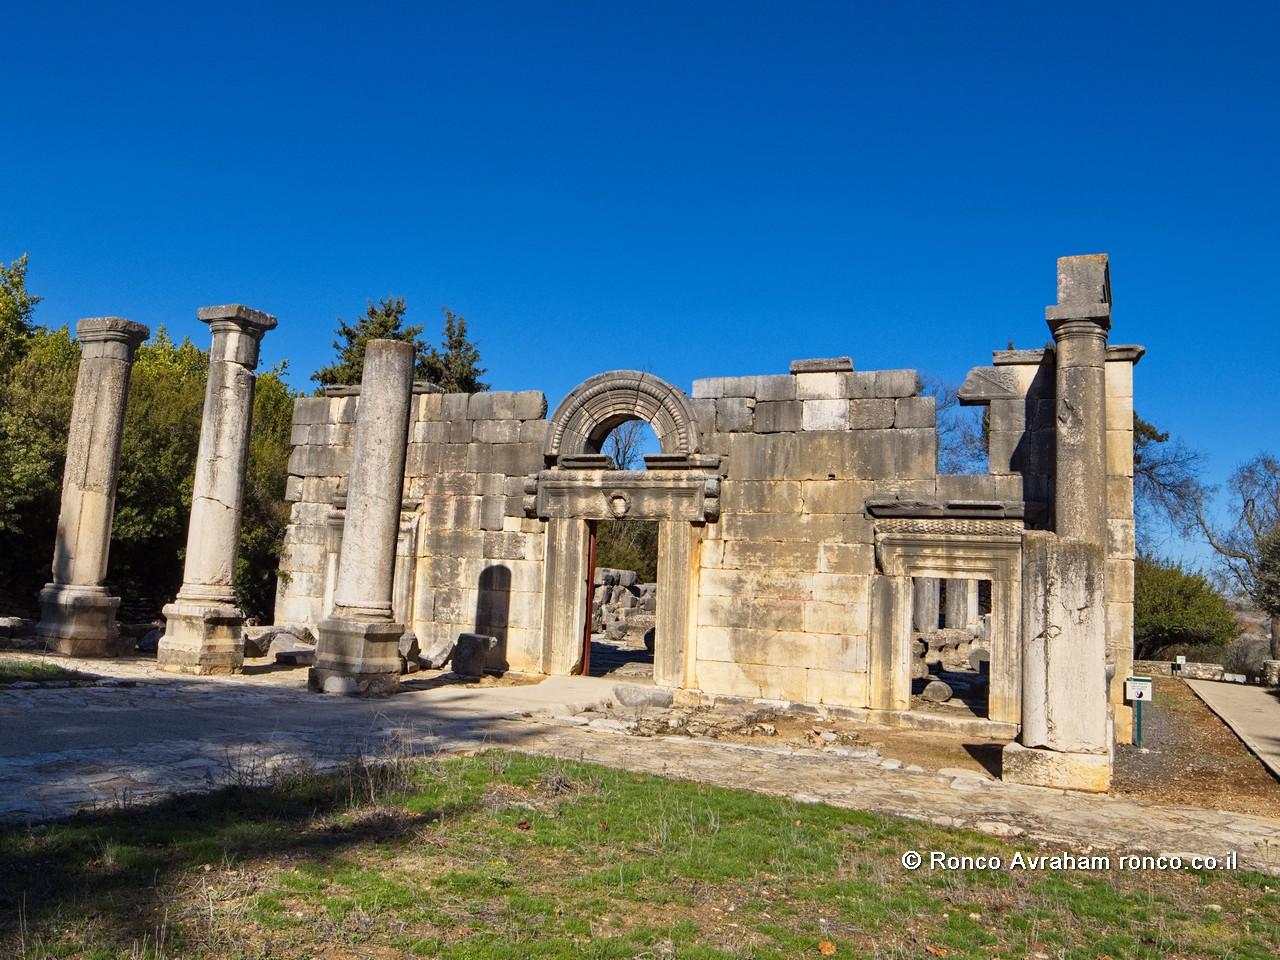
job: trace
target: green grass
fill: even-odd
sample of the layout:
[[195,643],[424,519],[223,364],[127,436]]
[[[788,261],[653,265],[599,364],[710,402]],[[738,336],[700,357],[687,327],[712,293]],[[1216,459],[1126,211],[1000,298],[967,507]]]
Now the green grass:
[[88,679],[82,674],[66,669],[48,661],[29,658],[20,658],[0,656],[0,685],[17,681],[77,680]]
[[327,777],[292,775],[264,789],[234,789],[157,808],[84,817],[37,832],[0,833],[0,956],[101,958],[166,957],[218,958],[339,956],[476,958],[783,958],[818,956],[825,940],[839,957],[1080,958],[1214,957],[1264,960],[1280,954],[1280,880],[1252,873],[1065,873],[904,870],[898,859],[907,849],[1008,857],[1016,848],[980,834],[577,764],[495,751],[472,757],[349,771]]

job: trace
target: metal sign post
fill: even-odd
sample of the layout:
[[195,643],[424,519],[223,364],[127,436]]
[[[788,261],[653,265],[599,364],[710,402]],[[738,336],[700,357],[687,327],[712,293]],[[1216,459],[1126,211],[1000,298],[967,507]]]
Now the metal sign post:
[[1151,701],[1153,696],[1153,683],[1151,677],[1144,677],[1130,676],[1125,679],[1125,699],[1134,704],[1135,708],[1135,746],[1142,747],[1142,725],[1143,703]]

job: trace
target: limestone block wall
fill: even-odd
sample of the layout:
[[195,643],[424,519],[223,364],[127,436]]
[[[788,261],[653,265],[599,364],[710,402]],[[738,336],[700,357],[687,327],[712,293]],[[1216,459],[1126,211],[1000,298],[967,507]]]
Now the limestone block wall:
[[1116,665],[1108,694],[1114,709],[1116,740],[1122,743],[1132,742],[1132,710],[1124,701],[1124,680],[1133,670],[1134,594],[1134,571],[1136,548],[1133,491],[1134,456],[1133,405],[1134,366],[1142,355],[1142,348],[1117,346],[1109,349],[1105,366],[1107,544],[1105,555],[1105,587],[1108,660]]
[[722,455],[721,519],[706,525],[701,545],[696,636],[687,685],[712,694],[861,707],[868,704],[868,655],[871,581],[875,571],[873,523],[863,510],[869,497],[991,499],[1020,494],[1020,484],[1001,477],[938,477],[935,399],[919,396],[915,371],[805,370],[799,361],[790,375],[695,380],[692,393],[705,452]]
[[489,664],[497,668],[536,672],[540,665],[545,523],[523,516],[524,477],[542,466],[542,448],[548,426],[546,397],[539,391],[516,392],[423,396],[411,428],[407,470],[409,498],[421,498],[411,625],[425,645],[452,642],[461,632],[477,632],[499,638]]
[[[413,401],[406,465],[405,502],[396,581],[397,615],[405,618],[424,643],[451,641],[461,632],[479,632],[499,637],[493,665],[519,670],[537,670],[541,629],[544,523],[524,518],[522,507],[524,477],[541,467],[547,405],[541,391],[464,394],[417,393]],[[293,506],[280,566],[284,573],[277,594],[275,622],[313,626],[326,615],[335,554],[335,501],[343,497],[350,463],[358,388],[339,388],[344,395],[301,398],[295,402],[293,440],[287,495]]]

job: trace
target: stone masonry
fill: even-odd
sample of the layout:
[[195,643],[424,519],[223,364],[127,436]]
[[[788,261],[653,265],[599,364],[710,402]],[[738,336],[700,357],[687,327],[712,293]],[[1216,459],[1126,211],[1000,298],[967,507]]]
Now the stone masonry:
[[[989,663],[986,732],[1024,741],[1006,757],[1010,773],[1028,782],[1095,790],[1107,787],[1112,741],[1129,737],[1121,684],[1133,657],[1132,369],[1143,348],[1107,345],[1111,289],[1105,256],[1060,260],[1059,302],[1047,314],[1057,345],[1043,350],[1000,350],[964,380],[962,402],[988,407],[989,471],[984,475],[938,474],[936,410],[913,370],[856,371],[850,357],[794,361],[787,373],[695,380],[690,395],[648,373],[615,371],[585,380],[548,417],[541,392],[413,395],[394,568],[393,613],[430,647],[469,633],[498,637],[489,668],[560,675],[580,670],[591,613],[587,604],[593,524],[608,518],[656,521],[659,533],[654,679],[685,697],[781,700],[914,726],[931,721],[913,710],[914,626],[975,619],[972,583],[989,583],[991,610],[980,617]],[[288,497],[293,501],[276,622],[314,629],[333,607],[342,524],[359,390],[297,401]],[[611,429],[633,418],[651,423],[662,447],[640,470],[621,471],[600,452]],[[1063,619],[1075,604],[1089,613],[1069,629]],[[945,580],[949,602],[940,609],[937,586]]]
[[51,582],[39,593],[41,616],[36,632],[53,651],[76,656],[111,656],[126,653],[133,643],[121,640],[115,617],[121,600],[108,594],[105,584],[119,465],[119,454],[133,358],[139,344],[150,335],[147,327],[119,317],[85,318],[76,325],[81,354],[69,434]]

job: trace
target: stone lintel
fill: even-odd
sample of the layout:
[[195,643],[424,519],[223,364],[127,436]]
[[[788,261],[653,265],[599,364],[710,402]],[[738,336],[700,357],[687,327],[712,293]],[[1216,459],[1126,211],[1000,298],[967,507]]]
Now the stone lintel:
[[927,500],[905,500],[888,497],[878,498],[868,498],[865,503],[865,514],[875,518],[973,518],[1020,519],[1025,516],[1026,504],[1022,501],[949,500],[945,501]]
[[647,470],[690,469],[698,469],[718,471],[722,459],[717,455],[695,454],[691,455],[679,454],[659,454],[647,454],[643,458]]
[[[360,396],[362,387],[358,384],[350,384],[348,385],[333,385],[322,387],[321,393],[324,398]],[[412,386],[412,395],[433,394],[442,394],[446,392],[440,386],[428,381],[414,380]]]
[[559,457],[556,464],[563,469],[576,470],[617,470],[617,464],[612,458],[604,454],[566,454]]
[[1013,373],[995,366],[971,368],[958,392],[958,397],[962,405],[980,405],[987,404],[994,400],[1007,399],[1018,400],[1024,398],[1016,377]]
[[[344,515],[347,505],[347,497],[344,493],[333,497],[331,501],[332,510],[328,519],[340,518]],[[405,498],[401,502],[401,512],[408,514],[416,513],[421,506],[422,500]]]
[[702,523],[719,515],[719,478],[700,471],[665,470],[655,477],[643,471],[581,471],[571,472],[545,471],[538,476],[532,514],[541,519],[618,519],[673,520]]
[[851,357],[802,359],[792,360],[789,368],[791,374],[823,372],[853,372],[854,366]]
[[200,321],[207,323],[218,321],[231,321],[245,325],[260,334],[277,327],[277,319],[272,315],[238,304],[199,307],[196,314]]
[[150,330],[146,325],[118,317],[97,317],[78,320],[76,331],[77,338],[82,342],[109,341],[125,342],[134,348],[149,337]]
[[993,366],[1041,365],[1047,354],[1053,355],[1054,349],[1051,345],[1045,348],[1033,349],[1017,349],[997,350],[992,352]]
[[[1043,349],[998,350],[992,353],[994,366],[1040,365],[1047,356],[1051,359],[1056,350],[1052,345]],[[1127,361],[1137,364],[1145,354],[1146,350],[1145,346],[1130,344],[1109,344],[1106,351],[1106,362]]]

